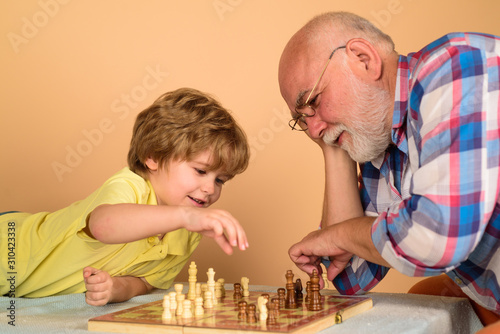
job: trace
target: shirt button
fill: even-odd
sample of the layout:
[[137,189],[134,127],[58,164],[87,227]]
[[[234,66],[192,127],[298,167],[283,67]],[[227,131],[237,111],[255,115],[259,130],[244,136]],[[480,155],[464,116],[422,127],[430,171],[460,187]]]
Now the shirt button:
[[456,284],[461,285],[463,284],[463,281],[458,277],[457,276],[454,280]]
[[147,239],[150,244],[151,244],[155,242],[155,237],[150,237]]

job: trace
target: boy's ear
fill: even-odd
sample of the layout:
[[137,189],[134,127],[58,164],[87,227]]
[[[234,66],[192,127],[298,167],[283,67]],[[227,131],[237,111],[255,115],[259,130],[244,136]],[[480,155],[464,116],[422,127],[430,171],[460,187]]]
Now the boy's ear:
[[153,171],[157,171],[158,169],[158,162],[152,158],[150,157],[146,159],[145,164],[148,168],[149,170]]

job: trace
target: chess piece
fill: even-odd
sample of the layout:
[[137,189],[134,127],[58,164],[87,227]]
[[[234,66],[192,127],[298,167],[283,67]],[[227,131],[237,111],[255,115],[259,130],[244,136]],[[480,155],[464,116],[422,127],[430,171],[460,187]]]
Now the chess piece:
[[221,286],[221,297],[224,298],[225,296],[225,289],[224,284],[225,286],[225,280],[222,278],[220,278],[216,281],[220,282]]
[[203,300],[202,294],[201,285],[202,284],[197,282],[195,285],[195,298],[198,297],[202,297]]
[[207,274],[208,278],[207,285],[209,291],[211,292],[213,306],[217,304],[217,301],[215,295],[215,281],[214,276],[215,278],[215,272],[213,268],[209,268]]
[[163,298],[163,304],[162,302],[163,308],[162,319],[170,319],[172,318],[172,314],[170,308],[170,297],[167,295],[166,294]]
[[298,302],[302,302],[303,300],[303,291],[302,293],[303,288],[302,283],[300,278],[297,278],[294,288],[296,300]]
[[311,295],[310,283],[312,282],[308,281],[306,283],[306,296],[304,301],[307,305],[308,304],[310,300],[310,293]]
[[317,272],[314,268],[312,275],[310,279],[310,292],[311,290],[308,306],[308,310],[311,311],[318,311],[323,309],[323,306],[321,302],[321,296],[319,291],[320,287],[319,282],[319,277]]
[[175,312],[177,308],[176,295],[177,295],[176,292],[171,292],[168,294],[170,301],[170,308],[171,312],[175,313]]
[[249,304],[247,307],[247,323],[256,323],[257,321],[256,312],[256,308],[255,304]]
[[204,314],[203,303],[203,297],[199,296],[195,298],[195,312],[194,310],[195,317],[197,316],[201,316]]
[[272,298],[271,301],[272,306],[273,304],[273,308],[276,318],[276,320],[279,316],[280,312],[280,303],[278,298]]
[[197,296],[196,298],[195,296],[194,307],[194,315],[195,317],[202,316],[204,313],[203,302],[204,304],[203,297],[199,296]]
[[246,321],[247,317],[247,302],[243,300],[242,300],[238,302],[238,311],[239,309],[238,318],[239,319],[243,321]]
[[216,299],[218,299],[222,298],[222,291],[221,284],[218,280],[216,283],[215,281],[215,295]]
[[239,283],[234,283],[234,290],[233,299],[237,300],[242,298],[241,289],[241,284]]
[[183,285],[183,284],[177,283],[179,284],[174,284],[174,289],[176,293],[176,294],[178,297],[181,293],[182,295]]
[[283,288],[278,288],[277,293],[278,291],[278,296],[279,304],[280,308],[285,308],[285,298],[286,300],[285,293],[285,289]]
[[277,318],[276,307],[279,307],[279,300],[274,298],[273,298],[268,304],[269,311],[266,323],[268,324],[266,325],[276,325],[277,323]]
[[326,267],[323,271],[322,276],[324,282],[324,286],[323,288],[325,289],[329,289],[329,281],[327,276],[327,272]]
[[188,280],[189,286],[187,297],[187,299],[192,300],[194,300],[196,296],[196,291],[197,271],[197,267],[194,261],[192,261],[189,267],[188,272],[189,276]]
[[296,302],[293,278],[294,274],[291,270],[287,270],[287,272],[285,276],[287,281],[286,286],[287,293],[285,301],[285,308],[290,309],[294,309],[298,307]]
[[243,297],[248,297],[250,295],[249,292],[249,279],[246,277],[242,277],[241,280],[242,294]]
[[201,295],[205,300],[205,293],[208,289],[208,287],[206,283],[202,283],[204,284],[201,284]]
[[209,309],[213,308],[213,299],[212,294],[210,290],[208,290],[205,292],[204,307],[205,309]]
[[258,299],[259,318],[260,321],[266,321],[268,316],[268,311],[267,306],[268,300],[269,299],[264,296],[259,296]]
[[177,307],[176,312],[176,316],[181,317],[183,313],[183,307],[184,307],[183,303],[185,299],[185,295],[183,294],[179,294],[181,295],[176,295]]
[[192,318],[193,314],[192,313],[192,304],[191,300],[187,299],[185,300],[183,300],[183,308],[182,317],[183,319],[187,319]]

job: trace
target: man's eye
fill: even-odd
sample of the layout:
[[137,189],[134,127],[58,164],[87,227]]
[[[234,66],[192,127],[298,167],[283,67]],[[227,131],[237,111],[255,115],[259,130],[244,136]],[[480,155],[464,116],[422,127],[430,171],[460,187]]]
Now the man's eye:
[[315,106],[318,98],[319,97],[319,93],[318,95],[316,95],[309,101],[308,105],[311,106]]

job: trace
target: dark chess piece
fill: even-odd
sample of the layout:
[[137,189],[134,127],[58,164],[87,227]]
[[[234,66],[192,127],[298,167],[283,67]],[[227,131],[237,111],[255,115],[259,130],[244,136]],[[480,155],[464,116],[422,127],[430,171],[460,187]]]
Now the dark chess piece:
[[238,319],[244,321],[248,320],[247,319],[247,302],[245,301],[239,301],[238,306],[239,311],[238,315]]
[[311,289],[310,297],[308,305],[308,310],[311,311],[318,311],[323,309],[323,306],[321,302],[321,296],[319,291],[320,287],[319,282],[319,278],[318,274],[316,270],[313,270],[313,275],[311,276],[310,285],[310,291]]
[[242,298],[241,288],[241,284],[239,283],[234,283],[234,290],[233,299],[237,300]]
[[310,299],[310,283],[312,282],[308,281],[306,283],[306,296],[304,301],[307,305],[309,303]]
[[297,278],[294,288],[296,300],[298,302],[302,302],[303,300],[303,288],[302,283],[300,278]]
[[254,304],[249,304],[247,307],[247,323],[255,323],[257,322],[256,309],[256,305]]
[[294,286],[293,277],[294,275],[292,271],[288,270],[285,276],[287,280],[286,287],[287,293],[285,301],[285,308],[290,309],[294,309],[298,307],[295,297],[295,293]]
[[284,288],[280,288],[277,290],[278,294],[279,304],[280,308],[284,308],[285,306],[285,301],[286,299],[285,294],[285,290]]

